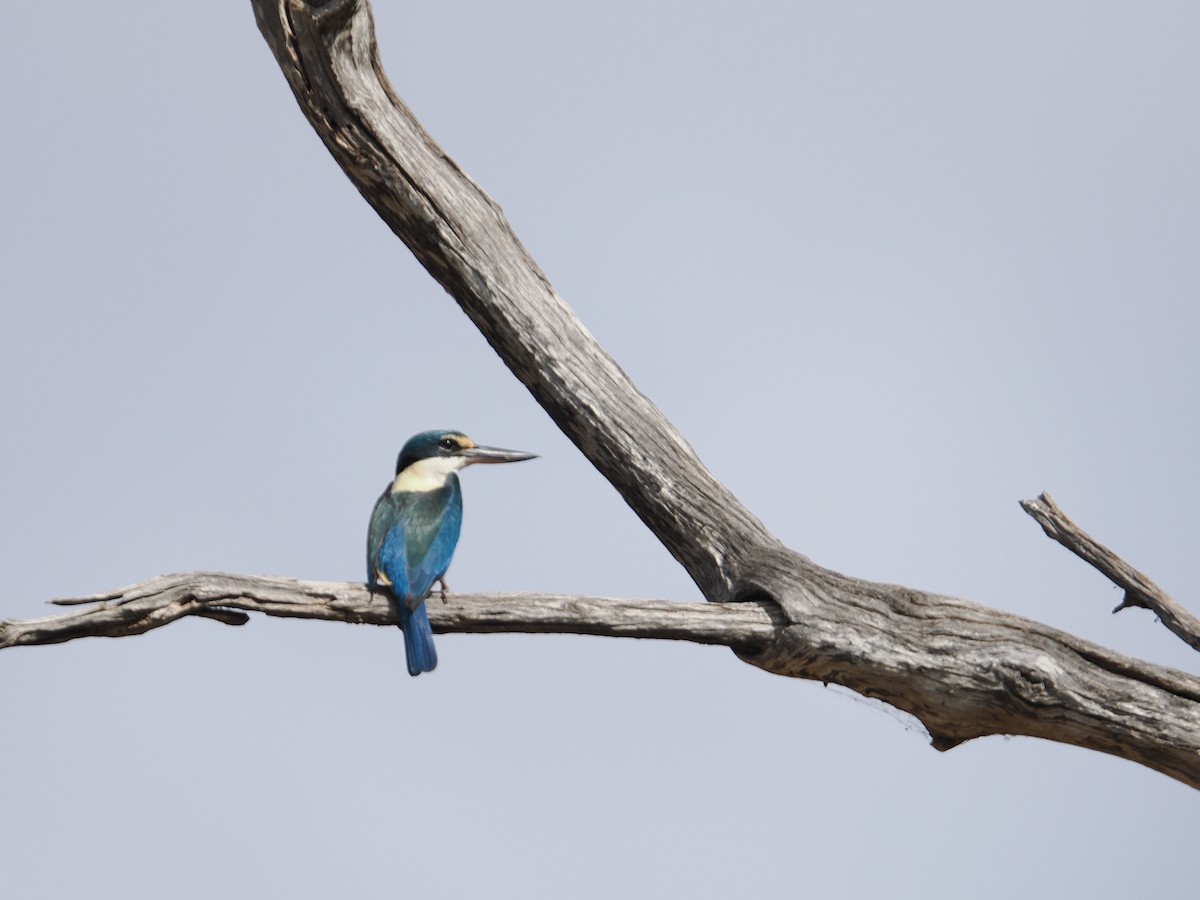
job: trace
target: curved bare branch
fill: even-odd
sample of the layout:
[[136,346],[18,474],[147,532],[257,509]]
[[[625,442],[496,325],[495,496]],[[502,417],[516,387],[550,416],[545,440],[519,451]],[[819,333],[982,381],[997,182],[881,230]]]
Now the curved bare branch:
[[1141,763],[1200,787],[1200,678],[1127,658],[1028,620],[959,600],[897,586],[870,583],[826,570],[781,545],[702,465],[690,447],[576,319],[516,238],[498,207],[442,151],[393,92],[379,63],[369,5],[363,0],[337,0],[323,4],[294,0],[252,0],[262,30],[305,115],[362,195],[468,314],[506,364],[688,571],[709,601],[756,600],[782,612],[773,638],[762,649],[740,648],[741,658],[778,674],[837,682],[919,716],[940,749],[986,734],[1026,734],[1097,749]]
[[701,464],[691,447],[570,311],[508,225],[500,208],[445,154],[394,92],[378,60],[372,17],[368,3],[349,0],[318,4],[295,0],[259,0],[254,6],[258,23],[311,125],[367,201],[438,282],[451,294],[508,366],[563,431],[612,484],[712,600],[727,599],[742,550],[773,539],[762,524]]

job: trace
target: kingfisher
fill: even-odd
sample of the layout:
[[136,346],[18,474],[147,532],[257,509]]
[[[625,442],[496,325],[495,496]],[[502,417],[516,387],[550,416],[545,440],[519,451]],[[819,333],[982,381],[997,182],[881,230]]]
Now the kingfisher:
[[536,458],[536,454],[478,445],[459,430],[436,430],[417,433],[405,443],[397,458],[394,479],[376,502],[370,520],[367,547],[368,584],[372,591],[382,587],[395,602],[400,627],[404,633],[407,667],[412,677],[433,670],[438,662],[425,602],[435,583],[440,581],[443,600],[447,589],[444,578],[459,538],[462,518],[462,495],[457,471],[470,464],[515,462]]

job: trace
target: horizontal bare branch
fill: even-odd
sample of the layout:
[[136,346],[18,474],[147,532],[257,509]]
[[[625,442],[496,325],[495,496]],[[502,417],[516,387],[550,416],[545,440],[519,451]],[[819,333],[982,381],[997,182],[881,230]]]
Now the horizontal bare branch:
[[[161,576],[115,591],[87,597],[51,601],[61,606],[81,606],[80,610],[57,616],[21,621],[0,621],[0,648],[57,643],[84,637],[119,637],[140,634],[188,616],[202,616],[238,626],[248,621],[247,613],[375,625],[396,625],[394,612],[384,596],[370,593],[363,584],[311,581],[221,573],[192,573]],[[774,635],[774,623],[765,604],[718,604],[641,600],[637,601],[570,595],[521,593],[453,594],[442,603],[435,595],[427,605],[435,632],[491,633],[498,632],[566,633],[675,640],[734,647],[746,652],[764,646]]]
[[1113,609],[1113,614],[1129,607],[1141,607],[1152,611],[1169,630],[1196,650],[1200,650],[1200,620],[1160,588],[1149,577],[1129,564],[1078,527],[1051,498],[1048,493],[1042,492],[1038,499],[1021,501],[1022,508],[1040,524],[1046,534],[1102,573],[1125,592],[1122,602]]

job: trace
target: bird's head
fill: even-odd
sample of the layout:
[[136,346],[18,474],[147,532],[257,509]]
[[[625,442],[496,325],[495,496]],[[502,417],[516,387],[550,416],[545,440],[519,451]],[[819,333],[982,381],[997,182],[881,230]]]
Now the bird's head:
[[468,465],[480,463],[508,463],[536,458],[536,454],[479,445],[461,432],[452,430],[434,430],[416,434],[405,443],[398,456],[393,490],[431,490],[444,484],[447,475]]

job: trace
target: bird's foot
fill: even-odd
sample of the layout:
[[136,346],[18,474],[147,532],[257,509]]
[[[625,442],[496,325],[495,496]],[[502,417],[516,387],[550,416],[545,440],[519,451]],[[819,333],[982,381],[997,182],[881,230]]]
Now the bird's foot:
[[444,578],[439,579],[440,589],[439,594],[443,604],[447,603],[448,586]]

